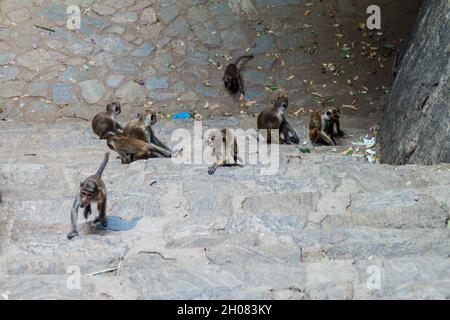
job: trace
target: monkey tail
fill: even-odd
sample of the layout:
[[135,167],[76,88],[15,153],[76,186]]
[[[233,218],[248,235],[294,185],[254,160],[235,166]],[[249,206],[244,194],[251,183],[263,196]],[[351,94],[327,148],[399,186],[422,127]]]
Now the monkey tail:
[[244,55],[240,57],[236,60],[235,64],[238,65],[239,62],[243,59],[249,59],[249,60],[253,58],[255,56],[251,55]]
[[104,159],[97,172],[96,175],[101,176],[105,168],[109,158],[110,153],[106,151]]

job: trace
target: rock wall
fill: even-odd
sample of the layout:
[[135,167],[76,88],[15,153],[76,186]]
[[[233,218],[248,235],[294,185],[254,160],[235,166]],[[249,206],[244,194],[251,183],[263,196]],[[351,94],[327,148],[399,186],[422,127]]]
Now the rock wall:
[[398,72],[384,114],[380,129],[381,158],[384,162],[392,164],[408,164],[412,163],[429,165],[442,162],[450,162],[450,128],[449,124],[450,116],[450,22],[450,2],[446,0],[425,0],[419,17],[404,54],[399,61],[397,68]]

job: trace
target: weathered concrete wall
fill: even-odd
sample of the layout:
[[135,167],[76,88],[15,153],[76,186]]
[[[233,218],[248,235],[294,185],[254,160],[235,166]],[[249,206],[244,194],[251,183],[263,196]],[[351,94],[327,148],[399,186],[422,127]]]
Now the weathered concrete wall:
[[450,78],[450,2],[446,0],[426,0],[423,6],[405,53],[398,65],[398,73],[392,89],[389,101],[386,107],[380,130],[381,157],[384,162],[392,164],[406,164],[410,163],[425,164],[433,164],[441,162],[450,162]]

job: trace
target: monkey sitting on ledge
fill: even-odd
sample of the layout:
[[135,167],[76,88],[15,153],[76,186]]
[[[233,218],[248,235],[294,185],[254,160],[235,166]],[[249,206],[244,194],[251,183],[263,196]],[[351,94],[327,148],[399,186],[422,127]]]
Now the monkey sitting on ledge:
[[232,133],[232,132],[226,129],[218,130],[220,129],[211,129],[207,131],[205,140],[207,145],[211,150],[211,154],[214,158],[214,164],[208,168],[208,174],[213,175],[218,167],[231,166],[238,166],[243,167],[238,162],[243,162],[241,158],[238,155],[238,147],[236,137]]
[[107,139],[108,136],[112,134],[119,135],[123,135],[123,128],[121,124],[116,120],[116,116],[121,113],[121,107],[120,103],[116,102],[109,103],[106,108],[106,111],[98,113],[92,120],[92,128],[94,133],[98,135],[100,139]]
[[263,129],[267,130],[267,143],[271,145],[271,130],[279,130],[279,144],[299,144],[300,140],[295,131],[290,125],[286,119],[285,112],[288,106],[288,98],[283,92],[279,92],[274,104],[259,114],[257,120],[257,126],[258,132]]
[[340,118],[340,112],[339,108],[333,107],[329,107],[324,110],[322,114],[317,111],[315,111],[311,114],[309,124],[309,135],[311,142],[315,145],[336,145],[335,137],[340,137],[344,136],[344,132],[341,130],[340,125],[339,116]]
[[338,137],[342,137],[346,134],[341,130],[340,125],[340,109],[336,107],[329,107],[325,109],[323,116],[323,129],[326,134],[328,134],[335,144],[336,144],[335,138]]

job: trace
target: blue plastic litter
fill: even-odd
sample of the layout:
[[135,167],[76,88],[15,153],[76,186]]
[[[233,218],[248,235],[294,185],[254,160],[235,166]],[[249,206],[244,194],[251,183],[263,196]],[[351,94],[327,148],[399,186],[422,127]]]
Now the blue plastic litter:
[[176,114],[172,116],[172,119],[187,119],[191,118],[191,114],[188,112],[183,112]]

